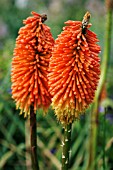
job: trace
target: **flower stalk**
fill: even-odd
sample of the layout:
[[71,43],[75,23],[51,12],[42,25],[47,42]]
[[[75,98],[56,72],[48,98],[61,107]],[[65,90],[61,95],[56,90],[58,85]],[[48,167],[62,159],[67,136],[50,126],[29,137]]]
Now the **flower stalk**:
[[71,131],[72,123],[71,123],[67,125],[65,125],[64,132],[64,140],[62,146],[63,144],[62,158],[62,170],[68,170],[69,168],[69,163],[70,153],[71,149],[70,151],[71,141]]
[[107,109],[105,107],[105,113],[103,117],[103,140],[104,138],[103,143],[103,170],[106,170],[106,161],[105,160],[106,152],[105,148],[106,144],[106,117]]
[[35,115],[34,110],[32,106],[30,106],[30,139],[31,143],[30,141],[31,145],[31,154],[32,168],[34,170],[39,170],[38,158],[37,160],[38,157],[37,154],[37,142],[36,127],[36,113]]
[[62,170],[68,170],[69,166],[69,154],[71,142],[71,126],[74,120],[80,119],[80,115],[82,115],[92,102],[94,99],[95,93],[98,83],[100,76],[100,60],[98,56],[100,50],[100,46],[96,43],[99,41],[96,34],[88,29],[92,26],[89,22],[90,18],[90,13],[86,12],[84,16],[82,21],[74,21],[68,20],[70,21],[65,22],[66,25],[61,33],[55,41],[55,44],[52,53],[52,57],[50,58],[49,69],[48,80],[49,78],[48,86],[49,84],[49,91],[52,97],[52,106],[55,111],[55,115],[56,115],[58,120],[65,126],[64,137],[63,147],[62,160]]
[[37,146],[36,125],[36,113],[37,109],[42,108],[46,113],[51,103],[51,96],[49,92],[48,91],[48,78],[47,78],[49,63],[50,58],[52,54],[51,54],[54,43],[54,40],[50,31],[50,28],[45,24],[43,23],[47,20],[47,16],[48,15],[44,14],[41,15],[33,11],[32,12],[32,16],[29,17],[24,20],[23,21],[24,26],[19,29],[18,36],[16,39],[16,42],[13,55],[14,55],[12,62],[11,79],[12,83],[11,90],[12,88],[12,97],[15,101],[17,110],[19,107],[20,111],[20,115],[24,113],[24,117],[30,117],[30,135],[31,149],[32,169],[35,170],[39,170],[39,167],[37,159]]

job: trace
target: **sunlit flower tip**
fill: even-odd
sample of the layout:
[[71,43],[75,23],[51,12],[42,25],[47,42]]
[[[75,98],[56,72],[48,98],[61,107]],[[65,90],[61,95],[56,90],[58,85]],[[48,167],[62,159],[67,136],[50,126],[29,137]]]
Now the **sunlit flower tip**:
[[96,43],[99,41],[95,33],[89,30],[90,24],[88,24],[90,17],[89,11],[84,16],[82,23],[81,21],[74,21],[68,20],[70,21],[65,22],[67,26],[64,27],[62,32],[56,40],[50,61],[48,79],[49,77],[49,90],[52,97],[52,105],[55,111],[56,116],[61,123],[67,124],[72,122],[76,119],[78,119],[80,114],[84,113],[85,109],[91,104],[94,98],[96,88],[98,84],[100,72],[100,60],[98,56],[100,50],[100,46]]
[[16,106],[21,109],[21,113],[25,112],[24,113],[25,116],[29,115],[30,109],[31,104],[34,108],[34,112],[36,112],[37,108],[42,108],[45,110],[48,108],[51,102],[51,97],[49,92],[48,91],[48,77],[47,79],[49,61],[51,56],[52,49],[54,44],[54,40],[50,31],[50,28],[46,25],[42,23],[47,19],[47,17],[44,13],[44,15],[40,15],[35,12],[32,12],[33,16],[29,17],[25,20],[22,22],[26,25],[19,29],[19,34],[16,40],[16,45],[14,51],[14,56],[12,60],[11,80],[12,82],[12,97],[16,102]]

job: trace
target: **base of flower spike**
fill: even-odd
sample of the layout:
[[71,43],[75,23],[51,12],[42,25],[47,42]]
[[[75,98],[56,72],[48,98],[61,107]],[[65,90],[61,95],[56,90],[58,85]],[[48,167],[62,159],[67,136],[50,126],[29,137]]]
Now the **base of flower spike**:
[[80,117],[80,115],[84,114],[86,107],[82,107],[82,103],[77,103],[76,101],[76,106],[75,106],[72,104],[71,103],[66,105],[65,104],[63,105],[57,104],[59,105],[55,105],[53,101],[52,104],[52,106],[55,111],[55,115],[57,116],[58,121],[59,121],[63,124],[69,124],[73,122],[75,120],[79,119]]

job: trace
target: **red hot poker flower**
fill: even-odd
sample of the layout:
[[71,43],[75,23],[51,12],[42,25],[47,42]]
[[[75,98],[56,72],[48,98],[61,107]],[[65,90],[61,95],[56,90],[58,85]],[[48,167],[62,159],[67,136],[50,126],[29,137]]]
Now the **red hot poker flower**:
[[12,69],[11,73],[12,89],[12,96],[16,102],[16,106],[21,109],[21,113],[24,112],[26,117],[29,113],[31,104],[34,108],[35,113],[37,109],[38,108],[43,108],[44,110],[48,108],[51,102],[51,97],[48,91],[48,79],[47,79],[49,60],[50,60],[52,48],[54,44],[54,40],[51,34],[50,29],[47,25],[43,24],[43,22],[47,19],[47,15],[40,15],[34,12],[32,12],[33,16],[29,17],[25,20],[22,22],[26,25],[19,29],[19,35],[16,40],[16,46],[14,50],[14,57],[12,60]]
[[65,22],[67,26],[64,27],[62,32],[58,37],[55,42],[54,48],[52,54],[52,56],[50,60],[49,69],[50,72],[48,76],[49,78],[49,89],[50,93],[52,96],[52,105],[55,110],[55,113],[57,117],[62,123],[67,124],[72,122],[76,119],[80,117],[79,116],[89,105],[93,101],[99,78],[100,72],[100,63],[99,65],[100,60],[98,56],[98,55],[100,51],[100,46],[96,44],[99,41],[95,33],[89,30],[89,27],[92,25],[88,23],[90,16],[91,15],[87,12],[82,22],[78,21],[70,21]]

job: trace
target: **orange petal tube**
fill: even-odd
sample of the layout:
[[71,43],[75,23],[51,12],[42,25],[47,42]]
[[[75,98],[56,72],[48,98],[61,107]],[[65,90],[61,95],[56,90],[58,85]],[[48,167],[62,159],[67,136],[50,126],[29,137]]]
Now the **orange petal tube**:
[[46,25],[42,23],[47,19],[47,15],[40,15],[34,12],[32,12],[33,16],[29,17],[25,20],[22,22],[26,25],[19,29],[19,34],[16,40],[16,46],[14,50],[14,56],[12,60],[11,80],[12,82],[12,97],[16,102],[16,106],[21,109],[21,114],[23,111],[25,116],[29,115],[30,110],[30,106],[33,105],[34,107],[34,112],[36,112],[37,108],[42,108],[45,110],[48,108],[51,102],[51,97],[49,92],[48,91],[48,77],[47,79],[49,61],[51,56],[52,49],[54,44],[54,40],[50,31],[50,28]]
[[52,105],[55,110],[55,113],[58,119],[61,123],[66,124],[72,123],[75,119],[78,119],[80,114],[82,114],[85,110],[92,102],[94,98],[95,92],[96,89],[98,84],[100,72],[100,60],[98,56],[98,55],[100,51],[100,46],[96,44],[99,40],[97,38],[96,34],[88,29],[91,25],[91,24],[86,25],[83,30],[83,23],[79,21],[74,21],[68,20],[70,21],[65,22],[67,26],[64,27],[62,32],[58,37],[55,42],[54,48],[52,54],[52,56],[50,60],[49,68],[49,72],[50,72],[48,76],[49,80],[49,89],[50,93],[52,96]]

